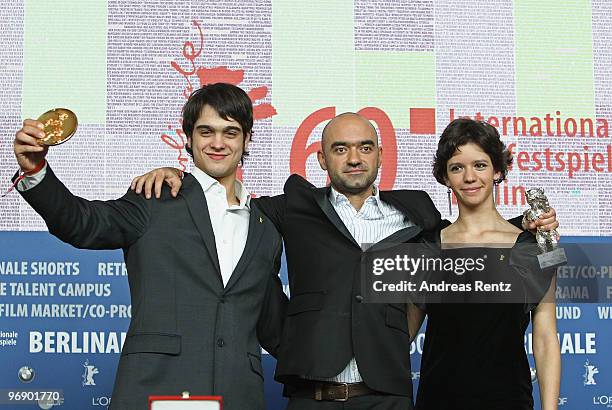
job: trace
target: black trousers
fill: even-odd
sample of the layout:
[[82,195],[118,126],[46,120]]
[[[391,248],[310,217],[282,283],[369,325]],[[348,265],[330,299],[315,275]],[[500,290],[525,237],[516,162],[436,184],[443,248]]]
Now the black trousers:
[[317,401],[313,399],[303,398],[297,398],[291,397],[286,410],[412,410],[414,409],[411,397],[377,394],[367,395],[351,398],[345,402],[325,401]]

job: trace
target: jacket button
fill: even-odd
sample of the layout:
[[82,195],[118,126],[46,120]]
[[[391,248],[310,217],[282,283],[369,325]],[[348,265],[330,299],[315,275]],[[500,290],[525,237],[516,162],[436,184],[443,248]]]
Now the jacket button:
[[363,300],[363,296],[359,295],[356,295],[355,298],[358,303],[361,303]]
[[219,303],[223,304],[224,302],[225,304],[225,299],[226,298],[222,297],[219,299]]
[[217,346],[221,348],[222,347],[226,344],[225,343],[223,339],[221,338],[220,337],[217,341]]

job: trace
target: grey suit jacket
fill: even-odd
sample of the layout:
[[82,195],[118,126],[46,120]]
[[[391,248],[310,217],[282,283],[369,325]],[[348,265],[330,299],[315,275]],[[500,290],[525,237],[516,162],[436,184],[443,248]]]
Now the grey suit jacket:
[[71,194],[48,167],[46,176],[36,187],[21,193],[23,197],[43,218],[52,234],[77,248],[98,249],[123,249],[128,273],[132,307],[132,318],[117,370],[111,408],[115,410],[148,409],[148,395],[177,395],[186,390],[193,395],[223,395],[224,410],[264,409],[263,378],[259,341],[266,350],[274,355],[278,347],[287,301],[277,274],[280,263],[282,241],[274,226],[252,202],[247,243],[242,256],[227,285],[223,287],[212,228],[204,194],[196,178],[187,174],[177,199],[171,197],[166,189],[159,200],[147,200],[130,190],[120,199],[108,201],[88,201]]

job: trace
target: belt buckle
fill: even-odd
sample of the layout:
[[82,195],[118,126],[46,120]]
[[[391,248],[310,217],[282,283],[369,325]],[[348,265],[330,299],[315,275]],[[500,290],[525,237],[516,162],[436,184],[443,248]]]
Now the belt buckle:
[[343,397],[334,398],[331,400],[339,402],[344,402],[348,400],[349,398],[349,387],[348,383],[339,383],[335,385],[337,386],[341,386],[344,388],[344,392]]

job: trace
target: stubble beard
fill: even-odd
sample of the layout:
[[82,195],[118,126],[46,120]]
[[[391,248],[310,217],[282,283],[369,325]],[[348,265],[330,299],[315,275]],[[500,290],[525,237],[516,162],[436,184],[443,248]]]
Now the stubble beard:
[[361,194],[365,192],[370,190],[377,177],[377,173],[373,173],[371,176],[368,172],[364,177],[364,179],[360,179],[356,181],[352,181],[349,179],[345,179],[337,175],[339,174],[330,175],[330,179],[333,187],[339,192],[343,194],[349,194],[354,195]]

